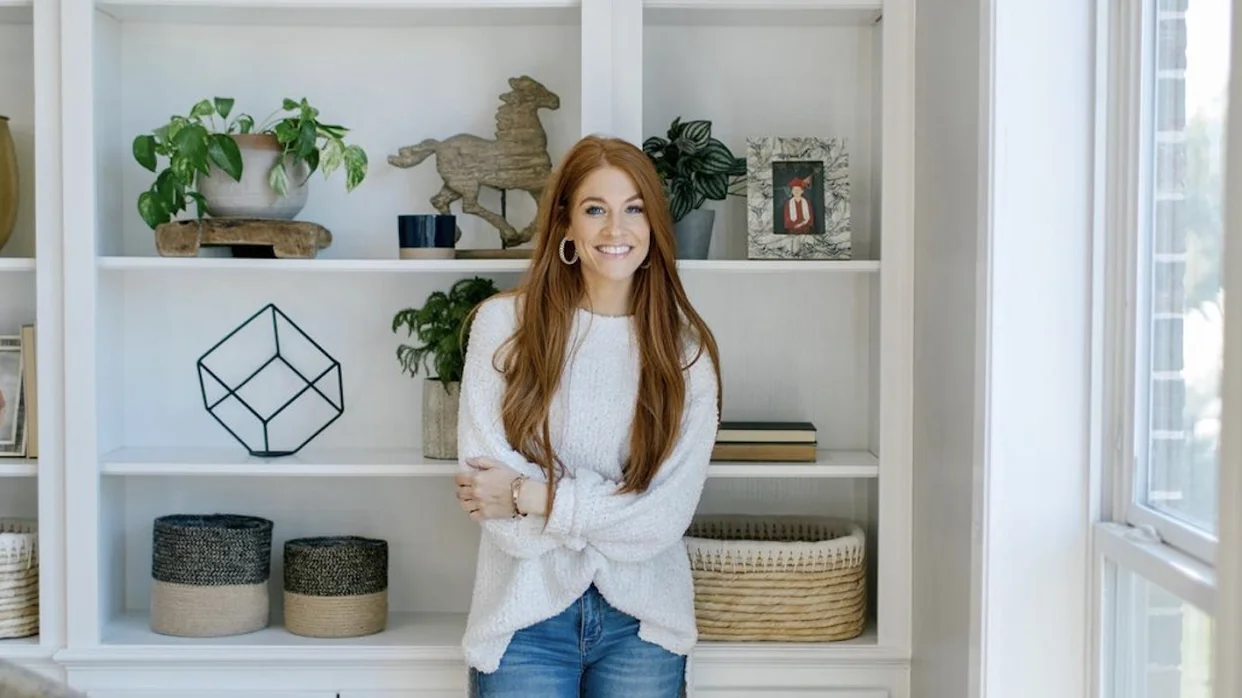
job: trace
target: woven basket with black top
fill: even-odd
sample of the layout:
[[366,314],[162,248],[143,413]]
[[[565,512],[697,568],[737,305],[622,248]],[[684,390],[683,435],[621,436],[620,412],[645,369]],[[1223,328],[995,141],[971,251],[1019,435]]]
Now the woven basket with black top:
[[193,637],[214,637],[243,634],[265,628],[269,623],[269,603],[268,582],[270,578],[273,522],[260,517],[232,514],[191,515],[178,514],[157,518],[154,523],[150,628],[154,632],[167,635]]
[[294,634],[313,637],[352,637],[372,634],[385,630],[388,612],[388,546],[387,541],[356,536],[299,538],[287,541],[284,547],[284,612],[286,628]]

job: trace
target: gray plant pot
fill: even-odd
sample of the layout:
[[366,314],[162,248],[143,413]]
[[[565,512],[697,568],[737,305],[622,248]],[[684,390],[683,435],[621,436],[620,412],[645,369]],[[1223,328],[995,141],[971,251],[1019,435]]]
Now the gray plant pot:
[[292,158],[286,158],[288,174],[288,192],[283,196],[277,193],[268,182],[269,172],[281,156],[281,147],[275,136],[270,134],[235,134],[231,137],[237,142],[243,162],[242,179],[236,182],[214,164],[210,166],[210,174],[198,176],[198,190],[205,197],[207,212],[214,217],[275,219],[292,220],[298,215],[307,202],[309,190],[306,181],[310,167],[303,161],[292,166]]
[[681,259],[707,259],[709,254],[715,215],[715,211],[710,209],[696,209],[677,222],[674,227],[675,238],[677,247],[677,257]]
[[457,430],[460,384],[452,381],[446,387],[439,379],[425,379],[422,388],[422,412],[423,454],[425,458],[452,460],[457,459]]

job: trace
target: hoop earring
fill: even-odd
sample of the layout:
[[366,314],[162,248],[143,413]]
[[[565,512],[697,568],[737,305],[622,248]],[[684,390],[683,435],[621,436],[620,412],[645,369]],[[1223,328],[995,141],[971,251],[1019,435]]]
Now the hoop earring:
[[573,259],[569,259],[566,255],[566,244],[570,240],[567,238],[562,238],[559,247],[559,255],[562,262],[567,265],[573,265],[578,259],[578,255],[575,247]]
[[640,268],[645,269],[649,268],[651,264],[651,259],[649,256],[640,266]]

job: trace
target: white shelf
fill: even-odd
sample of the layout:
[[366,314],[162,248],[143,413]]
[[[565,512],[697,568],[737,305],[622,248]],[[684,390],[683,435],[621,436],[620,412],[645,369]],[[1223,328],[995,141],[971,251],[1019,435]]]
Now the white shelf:
[[0,24],[31,24],[33,17],[33,0],[0,0]]
[[[118,271],[232,271],[354,273],[408,272],[481,273],[524,272],[530,260],[518,259],[403,260],[399,259],[266,259],[210,257],[110,256],[99,258],[99,269]],[[762,273],[795,271],[825,273],[858,273],[879,272],[881,262],[876,260],[829,261],[821,260],[710,260],[679,260],[678,269],[684,272],[755,272]]]
[[773,13],[804,10],[827,11],[844,11],[867,10],[878,12],[883,8],[883,0],[643,0],[644,10],[661,9],[690,9],[704,11],[732,9],[737,10],[762,10]]
[[100,646],[61,651],[56,659],[71,662],[91,661],[108,662],[140,659],[145,662],[189,660],[199,663],[217,662],[258,663],[289,661],[348,663],[363,661],[413,662],[418,661],[461,661],[460,641],[465,627],[465,615],[452,613],[390,613],[386,631],[358,638],[323,639],[298,636],[275,624],[253,633],[215,638],[187,638],[161,635],[150,631],[147,612],[125,614],[104,626]]
[[226,25],[235,24],[285,26],[349,26],[562,25],[579,23],[580,0],[470,0],[466,3],[449,0],[97,0],[96,7],[101,11],[123,22],[145,22]]
[[5,477],[32,477],[37,476],[38,470],[38,463],[37,459],[22,458],[0,458],[0,478]]
[[718,663],[737,661],[768,666],[785,664],[820,665],[833,663],[868,662],[902,662],[901,653],[878,645],[874,623],[872,621],[860,636],[849,640],[825,643],[798,643],[794,642],[746,643],[700,641],[693,652],[693,658],[697,661],[708,661]]
[[854,450],[835,450],[819,449],[816,462],[714,462],[709,469],[709,477],[714,478],[874,478],[879,476],[879,459],[871,452]]
[[651,26],[734,26],[738,27],[868,25],[878,20],[882,14],[883,0],[644,0],[644,23]]
[[[465,627],[465,615],[449,613],[391,613],[385,632],[354,638],[325,639],[297,636],[275,624],[250,634],[212,638],[187,638],[159,635],[149,629],[147,612],[134,612],[106,623],[100,646],[60,650],[54,659],[68,663],[173,662],[256,664],[289,662],[342,665],[359,663],[397,663],[437,661],[461,662],[460,639]],[[816,664],[833,662],[898,660],[900,655],[878,646],[873,625],[856,639],[832,643],[734,643],[700,642],[694,651],[695,659],[718,661],[741,657],[748,661],[798,662]]]
[[[309,450],[286,458],[252,458],[235,448],[124,448],[105,454],[101,459],[101,472],[108,475],[162,476],[361,477],[444,477],[453,475],[457,470],[456,462],[424,459],[418,449],[337,449]],[[714,463],[709,469],[709,478],[874,478],[879,474],[878,458],[866,451],[837,451],[823,450],[815,463],[758,463],[740,462]]]
[[6,639],[0,640],[0,659],[9,660],[25,660],[50,658],[54,652],[53,648],[41,644],[41,637],[37,635],[31,637]]
[[[27,258],[17,257],[15,258],[0,258],[0,273],[11,272],[34,272],[36,268],[36,261],[32,258]],[[4,10],[3,6],[0,6],[0,17],[3,17]]]

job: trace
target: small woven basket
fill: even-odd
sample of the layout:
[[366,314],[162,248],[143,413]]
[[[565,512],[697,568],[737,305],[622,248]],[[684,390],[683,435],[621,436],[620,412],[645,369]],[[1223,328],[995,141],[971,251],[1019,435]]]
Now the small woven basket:
[[269,584],[273,522],[264,518],[231,514],[206,515],[172,515],[156,518],[154,528],[150,629],[159,634],[189,637],[216,637],[249,633],[267,627],[269,623]]
[[33,519],[13,518],[0,519],[0,639],[30,637],[39,634],[39,570],[37,521]]
[[823,642],[846,640],[860,635],[865,628],[867,608],[864,531],[854,523],[838,519],[815,517],[710,516],[697,518],[687,532],[686,541],[695,588],[695,610],[700,639],[724,641]]
[[284,547],[284,612],[286,629],[297,635],[326,638],[356,637],[380,632],[386,628],[388,612],[388,546],[386,541],[355,536],[299,538],[287,541]]

